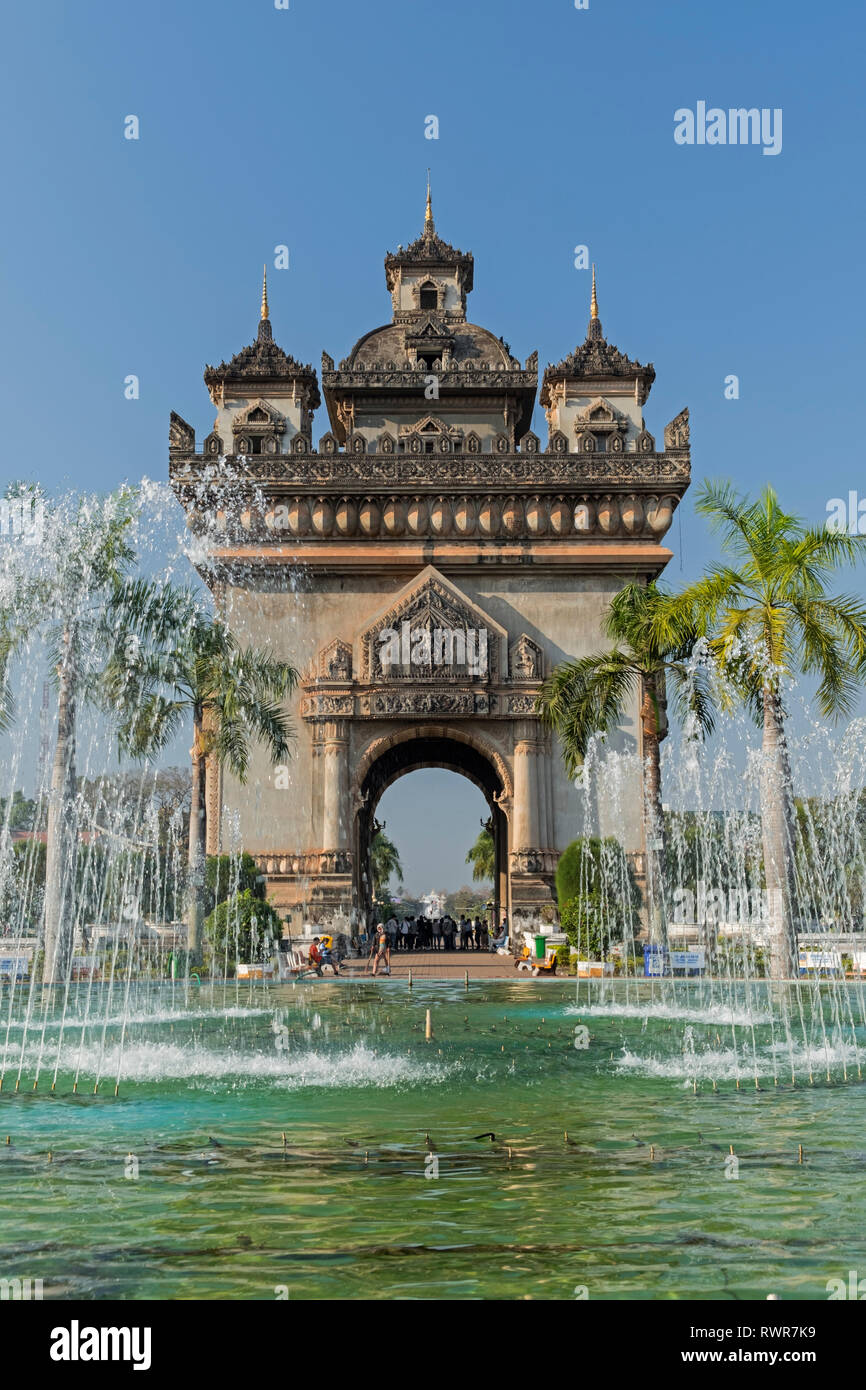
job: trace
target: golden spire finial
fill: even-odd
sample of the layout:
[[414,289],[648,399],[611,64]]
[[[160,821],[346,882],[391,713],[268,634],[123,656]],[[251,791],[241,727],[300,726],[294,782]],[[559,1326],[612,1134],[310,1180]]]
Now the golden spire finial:
[[599,316],[596,289],[596,274],[595,263],[592,264],[592,283],[591,306],[591,320],[598,320]]
[[261,308],[260,316],[261,320],[265,320],[269,318],[269,310],[267,296],[266,264],[263,267],[263,282]]
[[435,232],[432,210],[430,175],[430,170],[428,166],[427,175],[427,196],[426,201],[425,224],[424,226],[425,234]]

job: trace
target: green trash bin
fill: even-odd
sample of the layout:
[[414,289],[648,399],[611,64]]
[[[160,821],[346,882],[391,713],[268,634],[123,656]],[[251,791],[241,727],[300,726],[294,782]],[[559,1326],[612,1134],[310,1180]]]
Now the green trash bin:
[[546,939],[543,935],[539,934],[534,936],[535,950],[535,955],[536,959],[543,960],[546,952]]

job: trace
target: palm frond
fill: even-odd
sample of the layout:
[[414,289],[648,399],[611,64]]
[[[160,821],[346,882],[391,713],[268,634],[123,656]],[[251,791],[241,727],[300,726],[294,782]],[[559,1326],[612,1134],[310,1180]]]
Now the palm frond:
[[543,684],[536,707],[543,724],[558,734],[569,776],[576,776],[583,762],[591,739],[594,735],[605,735],[620,722],[625,712],[626,703],[634,694],[642,672],[631,653],[613,650],[603,654],[576,659],[560,664]]

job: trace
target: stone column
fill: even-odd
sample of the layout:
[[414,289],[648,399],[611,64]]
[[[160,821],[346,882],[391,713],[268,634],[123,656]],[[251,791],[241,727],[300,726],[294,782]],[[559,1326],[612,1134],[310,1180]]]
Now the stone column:
[[346,720],[327,722],[322,729],[321,749],[323,792],[323,821],[322,850],[348,850],[349,788],[348,747],[348,728]]
[[544,850],[550,849],[552,838],[549,821],[549,761],[547,743],[543,734],[536,745],[536,792],[538,804],[538,847]]
[[537,744],[534,727],[527,721],[520,721],[515,727],[514,770],[514,850],[518,852],[538,848]]
[[517,927],[521,920],[532,922],[555,906],[555,893],[551,875],[546,871],[543,839],[549,829],[547,811],[547,793],[544,775],[539,765],[545,751],[536,720],[521,720],[514,725],[514,830],[511,860],[511,879],[510,886],[514,923]]

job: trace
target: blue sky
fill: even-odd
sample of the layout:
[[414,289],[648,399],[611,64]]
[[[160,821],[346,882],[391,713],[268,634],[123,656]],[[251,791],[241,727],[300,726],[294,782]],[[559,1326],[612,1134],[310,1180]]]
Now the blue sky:
[[[168,412],[175,408],[205,434],[213,418],[200,372],[253,339],[263,263],[285,242],[291,269],[270,275],[271,320],[280,345],[318,368],[322,348],[340,358],[363,332],[390,317],[381,258],[421,230],[426,168],[431,167],[437,229],[477,259],[469,316],[507,338],[516,354],[555,362],[585,337],[590,277],[573,266],[574,246],[585,243],[598,266],[601,315],[607,339],[658,371],[645,416],[655,434],[685,403],[691,408],[694,476],[727,476],[746,489],[772,480],[789,505],[818,522],[830,497],[866,488],[857,412],[863,384],[863,6],[851,0],[820,6],[800,0],[595,0],[582,12],[569,0],[436,1],[295,0],[282,12],[269,0],[153,0],[142,5],[43,2],[4,9],[1,104],[6,215],[1,223],[3,477],[108,489],[123,478],[166,477]],[[783,109],[783,152],[767,158],[758,147],[680,147],[673,141],[674,111],[698,103]],[[669,577],[693,576],[712,549],[687,500],[670,536],[677,553]],[[124,377],[140,377],[140,400],[124,399]],[[740,399],[724,400],[724,378],[739,376]],[[124,117],[140,120],[140,140],[124,140]],[[423,138],[429,114],[439,117],[439,140]]]

